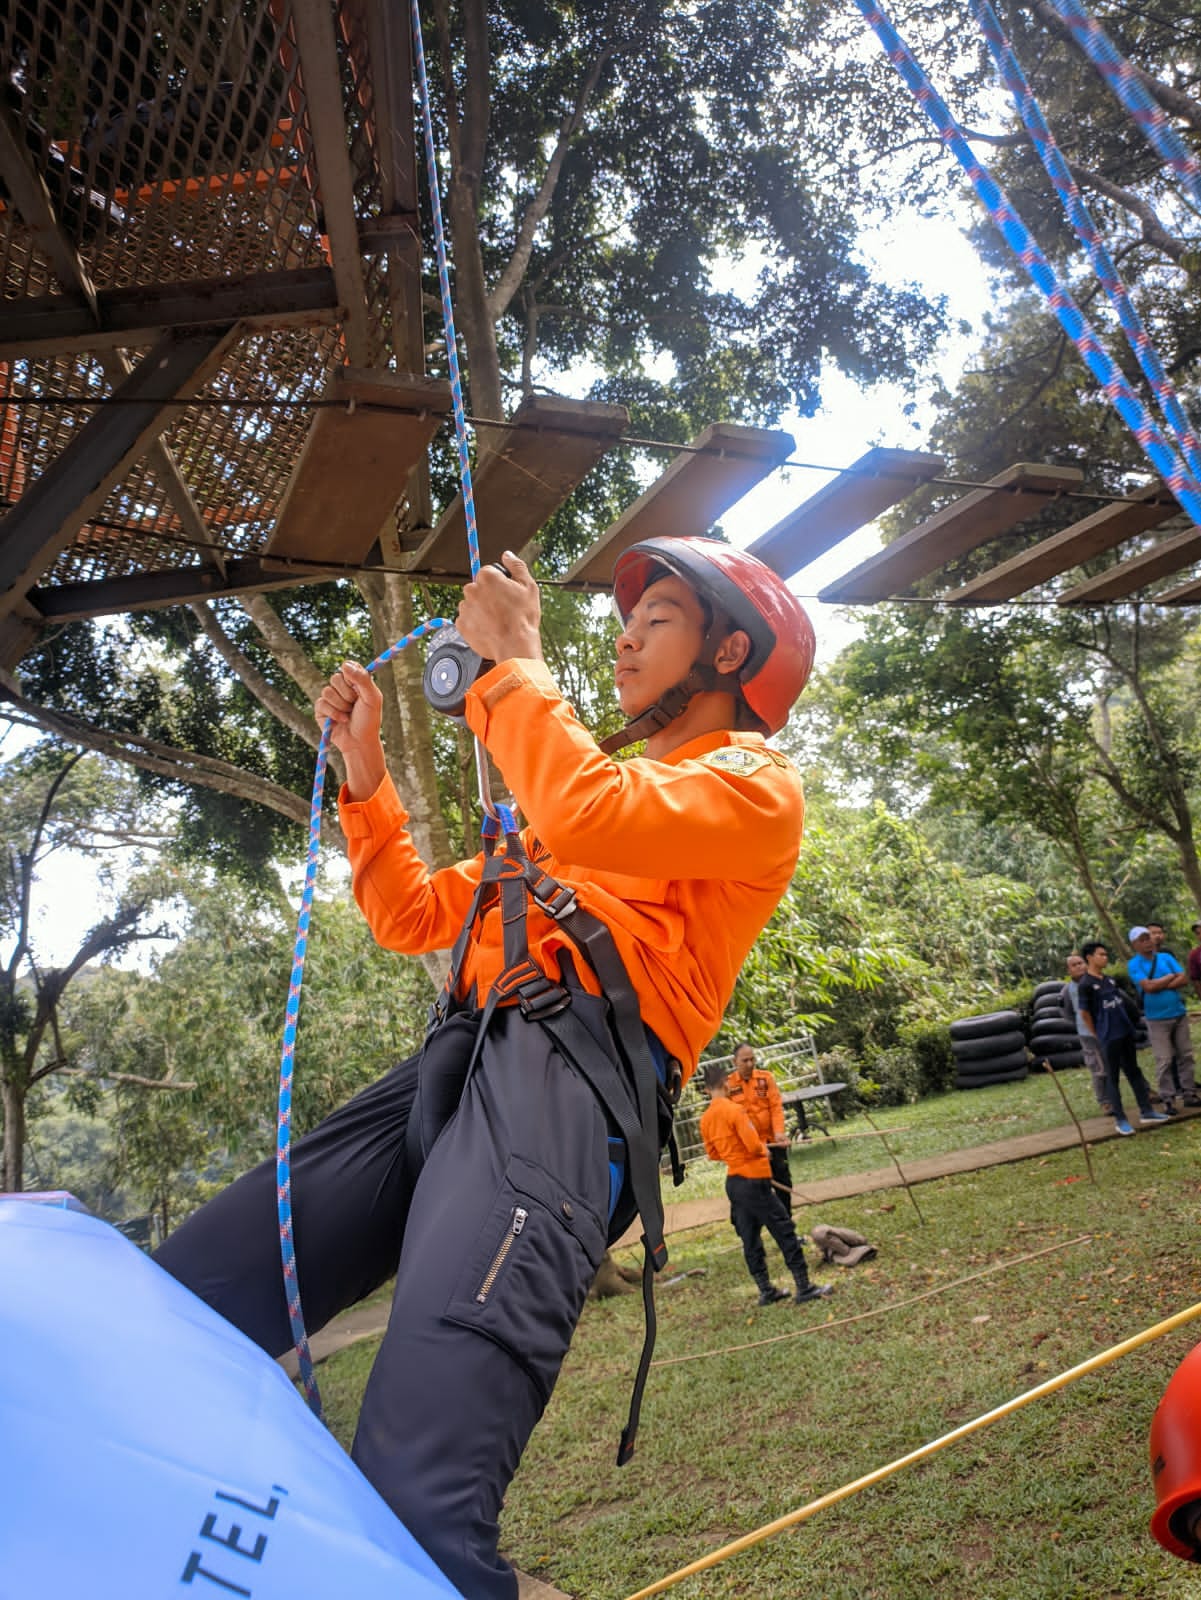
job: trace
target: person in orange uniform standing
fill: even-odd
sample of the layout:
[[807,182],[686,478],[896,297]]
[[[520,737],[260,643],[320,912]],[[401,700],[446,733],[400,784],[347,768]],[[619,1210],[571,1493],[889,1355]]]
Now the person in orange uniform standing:
[[789,1144],[785,1126],[784,1110],[778,1085],[772,1072],[757,1068],[754,1048],[748,1043],[740,1043],[733,1052],[733,1069],[726,1082],[731,1101],[745,1110],[767,1148],[775,1191],[788,1211],[793,1209],[792,1178],[788,1152]]
[[[379,944],[410,955],[454,946],[449,977],[422,1049],[296,1142],[291,1159],[296,1271],[311,1331],[396,1272],[390,1321],[364,1395],[352,1456],[380,1494],[469,1600],[517,1600],[516,1576],[498,1551],[500,1505],[528,1438],[548,1400],[604,1248],[640,1213],[649,1257],[644,1285],[665,1261],[657,1154],[670,1129],[671,1085],[685,1081],[719,1026],[742,962],[789,885],[799,852],[804,802],[797,772],[765,739],[781,728],[812,667],[814,637],[804,610],[769,568],[715,540],[651,538],[622,553],[615,567],[617,697],[629,723],[600,745],[565,702],[541,655],[539,586],[512,553],[466,586],[456,620],[462,639],[492,665],[467,689],[464,718],[503,774],[527,825],[502,817],[503,837],[474,858],[434,872],[418,856],[381,747],[381,696],[368,672],[349,661],[333,675],[314,708],[346,762],[340,809],[357,900]],[[158,1261],[274,1355],[291,1345],[279,1260],[274,1162],[265,1162],[196,1211],[158,1250]],[[637,1415],[638,1386],[618,1461],[629,1458]],[[618,763],[611,752],[640,739],[646,753]]]
[[710,1102],[701,1118],[700,1130],[709,1158],[727,1167],[726,1191],[731,1207],[731,1220],[742,1244],[747,1267],[758,1288],[760,1306],[789,1299],[787,1294],[770,1281],[761,1230],[766,1227],[778,1246],[795,1281],[795,1303],[800,1304],[829,1297],[832,1288],[811,1284],[803,1251],[791,1219],[772,1184],[768,1148],[746,1110],[730,1094],[726,1073],[719,1062],[705,1065],[703,1086]]

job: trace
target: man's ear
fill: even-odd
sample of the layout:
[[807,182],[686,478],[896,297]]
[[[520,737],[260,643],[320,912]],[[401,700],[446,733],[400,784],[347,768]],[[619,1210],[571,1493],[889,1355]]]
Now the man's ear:
[[740,629],[728,634],[719,644],[714,655],[714,666],[719,673],[728,674],[737,672],[746,662],[751,650],[751,642],[748,634]]

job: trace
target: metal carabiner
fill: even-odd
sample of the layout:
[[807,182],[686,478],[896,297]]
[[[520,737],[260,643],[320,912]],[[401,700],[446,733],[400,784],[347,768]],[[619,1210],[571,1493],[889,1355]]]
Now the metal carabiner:
[[491,794],[487,752],[479,737],[475,735],[474,744],[479,798],[485,814],[493,821],[498,823],[502,820],[497,810]]

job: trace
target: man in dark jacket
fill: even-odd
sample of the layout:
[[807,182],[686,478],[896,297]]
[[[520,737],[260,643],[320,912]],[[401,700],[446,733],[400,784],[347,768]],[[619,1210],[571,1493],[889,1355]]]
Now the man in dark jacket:
[[1117,1132],[1125,1137],[1134,1133],[1122,1107],[1120,1075],[1124,1073],[1134,1093],[1139,1109],[1139,1121],[1144,1126],[1171,1120],[1153,1108],[1148,1084],[1138,1064],[1134,1042],[1135,1024],[1128,1012],[1126,998],[1104,971],[1109,959],[1106,947],[1097,940],[1082,945],[1081,954],[1087,970],[1078,983],[1078,991],[1081,1021],[1099,1043],[1105,1055],[1109,1098],[1113,1110]]

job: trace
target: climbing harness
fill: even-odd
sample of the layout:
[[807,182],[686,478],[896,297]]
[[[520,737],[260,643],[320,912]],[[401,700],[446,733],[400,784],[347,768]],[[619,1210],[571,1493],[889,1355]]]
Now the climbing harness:
[[[966,174],[990,216],[1033,283],[1045,297],[1060,324],[1155,468],[1193,522],[1201,527],[1201,487],[1183,463],[1121,371],[1035,241],[1007,195],[972,151],[965,133],[883,10],[871,0],[855,0],[856,6],[877,37],[885,53]],[[1063,10],[1070,0],[1057,0]]]
[[[497,1006],[516,1006],[527,1023],[541,1027],[552,1039],[564,1061],[584,1079],[603,1108],[609,1131],[610,1181],[609,1244],[621,1235],[636,1215],[641,1216],[644,1257],[642,1284],[645,1330],[627,1422],[621,1438],[616,1464],[624,1465],[633,1453],[642,1396],[655,1344],[654,1276],[667,1264],[658,1169],[660,1149],[668,1146],[676,1184],[684,1178],[670,1124],[682,1076],[677,1062],[665,1062],[661,1048],[642,1023],[637,997],[608,928],[579,904],[574,890],[540,868],[526,851],[511,810],[498,805],[497,817],[484,819],[484,866],[469,910],[453,950],[442,991],[431,1007],[430,1032],[472,1001],[457,1001],[463,964],[477,926],[488,914],[501,917],[504,965],[478,1017],[475,1048],[465,1074],[469,1080]],[[598,981],[605,1010],[608,1040],[601,1043],[576,1013],[572,997],[582,992],[568,961],[557,983],[535,965],[529,955],[527,916],[531,903],[565,932]]]

